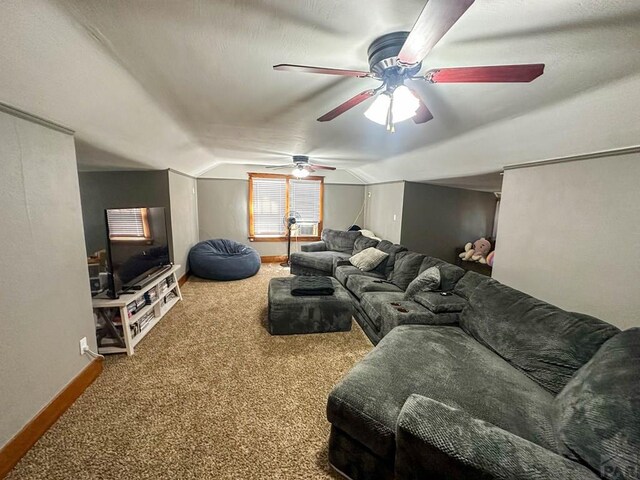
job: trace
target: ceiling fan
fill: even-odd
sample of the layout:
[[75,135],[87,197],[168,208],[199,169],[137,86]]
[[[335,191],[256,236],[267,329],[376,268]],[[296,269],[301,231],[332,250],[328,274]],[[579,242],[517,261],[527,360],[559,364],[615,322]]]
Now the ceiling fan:
[[330,121],[370,98],[378,96],[364,114],[367,118],[386,127],[388,131],[395,131],[394,124],[412,118],[416,124],[425,123],[434,117],[415,91],[405,85],[406,80],[421,80],[432,84],[441,83],[497,83],[530,82],[544,73],[545,64],[532,64],[462,67],[431,69],[421,76],[422,61],[440,40],[476,0],[428,0],[410,32],[395,32],[384,35],[373,41],[368,49],[369,71],[339,69],[287,64],[274,65],[274,70],[322,74],[376,79],[382,82],[379,87],[363,91],[317,119],[321,122]]
[[309,162],[309,157],[305,155],[294,155],[292,158],[293,163],[281,165],[270,165],[265,168],[278,169],[292,168],[292,174],[299,178],[305,178],[311,173],[317,170],[336,170],[336,167],[327,166],[325,165],[313,164]]

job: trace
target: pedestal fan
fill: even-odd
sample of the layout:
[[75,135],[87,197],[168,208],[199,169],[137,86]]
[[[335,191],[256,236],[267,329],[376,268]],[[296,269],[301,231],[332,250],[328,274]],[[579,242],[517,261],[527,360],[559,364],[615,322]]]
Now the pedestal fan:
[[301,215],[295,211],[289,211],[283,218],[283,222],[285,226],[287,233],[287,258],[286,262],[279,264],[284,267],[290,266],[291,235],[291,233],[299,228],[298,224],[302,219]]

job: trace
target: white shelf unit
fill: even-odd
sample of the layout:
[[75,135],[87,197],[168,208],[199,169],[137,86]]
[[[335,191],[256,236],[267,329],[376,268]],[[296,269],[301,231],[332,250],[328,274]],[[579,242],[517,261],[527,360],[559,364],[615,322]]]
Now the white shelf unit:
[[[181,265],[174,265],[140,290],[120,295],[118,299],[113,299],[97,296],[92,299],[93,308],[97,318],[101,320],[104,325],[96,326],[102,332],[109,332],[109,335],[103,335],[97,331],[99,345],[98,350],[100,354],[125,353],[129,355],[134,355],[134,348],[177,302],[182,300],[181,294],[176,273]],[[149,292],[155,292],[155,299],[138,309],[130,317],[128,306],[142,298]],[[148,313],[153,315],[141,329],[138,325]],[[114,345],[106,346],[100,346],[103,338],[111,340]],[[163,290],[163,285],[167,285],[167,279],[170,279],[171,286]],[[120,322],[115,321],[119,315]],[[170,299],[170,294],[174,294]]]

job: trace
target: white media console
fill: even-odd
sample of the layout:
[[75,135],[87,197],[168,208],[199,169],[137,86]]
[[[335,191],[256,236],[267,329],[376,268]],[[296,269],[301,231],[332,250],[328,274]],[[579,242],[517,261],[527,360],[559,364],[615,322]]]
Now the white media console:
[[92,301],[96,323],[96,332],[98,343],[99,354],[124,353],[134,355],[134,348],[147,334],[182,297],[176,275],[180,265],[174,265],[141,289],[132,293],[122,294],[116,299],[94,297]]

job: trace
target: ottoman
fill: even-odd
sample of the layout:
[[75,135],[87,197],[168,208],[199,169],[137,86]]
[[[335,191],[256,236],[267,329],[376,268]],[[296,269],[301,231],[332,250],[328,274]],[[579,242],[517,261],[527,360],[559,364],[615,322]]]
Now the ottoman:
[[272,278],[269,283],[268,300],[268,331],[273,335],[279,335],[347,331],[351,330],[352,317],[354,310],[353,302],[349,294],[336,279],[331,278],[335,294],[326,296],[291,296],[291,277]]

